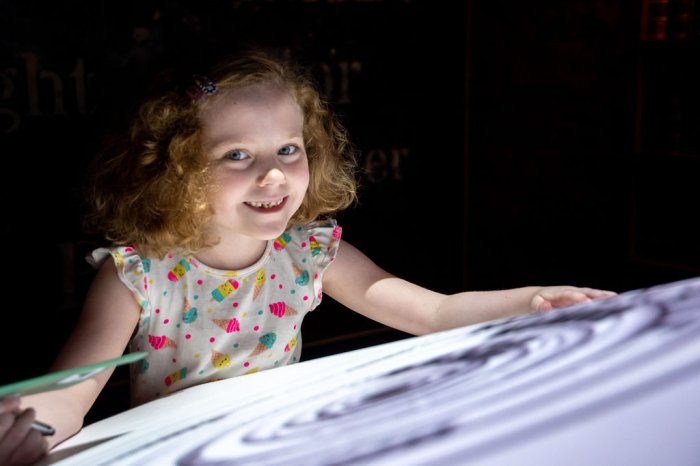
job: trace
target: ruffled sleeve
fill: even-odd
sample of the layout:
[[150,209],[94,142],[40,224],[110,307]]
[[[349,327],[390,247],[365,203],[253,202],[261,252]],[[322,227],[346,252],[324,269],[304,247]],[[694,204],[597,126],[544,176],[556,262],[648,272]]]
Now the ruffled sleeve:
[[318,222],[313,222],[307,226],[307,230],[309,243],[312,259],[319,272],[324,271],[330,264],[334,260],[338,250],[342,233],[342,229],[335,220],[331,219]]
[[147,278],[150,263],[148,259],[140,257],[137,252],[133,247],[112,247],[108,248],[99,248],[94,250],[86,259],[94,268],[99,268],[110,255],[115,263],[119,279],[132,292],[137,302],[145,309],[148,307],[148,282]]
[[328,267],[335,259],[340,243],[342,233],[342,229],[334,219],[313,222],[308,224],[299,231],[302,248],[305,244],[308,249],[304,248],[310,256],[310,262],[312,266],[311,275],[313,282],[314,307],[320,303],[322,299],[322,280],[323,274]]

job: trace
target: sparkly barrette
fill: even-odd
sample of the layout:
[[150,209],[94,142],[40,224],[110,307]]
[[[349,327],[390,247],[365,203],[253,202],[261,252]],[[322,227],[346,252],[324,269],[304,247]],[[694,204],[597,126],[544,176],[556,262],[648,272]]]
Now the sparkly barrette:
[[193,83],[186,91],[188,95],[193,101],[197,101],[201,99],[204,95],[211,95],[215,93],[217,89],[216,84],[212,80],[205,76],[201,75],[192,75]]

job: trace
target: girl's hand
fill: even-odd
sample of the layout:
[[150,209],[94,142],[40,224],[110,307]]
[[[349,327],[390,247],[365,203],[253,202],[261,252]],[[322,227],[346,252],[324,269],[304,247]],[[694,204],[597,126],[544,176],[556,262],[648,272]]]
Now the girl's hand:
[[13,396],[0,399],[0,464],[10,466],[23,466],[33,464],[48,452],[48,443],[38,430],[32,428],[32,423],[35,419],[34,409],[29,409],[19,412],[20,401],[18,397]]
[[568,286],[554,286],[552,287],[543,287],[536,291],[530,302],[531,309],[535,311],[545,311],[557,308],[585,302],[596,299],[606,299],[617,294],[614,292],[589,288],[583,288]]

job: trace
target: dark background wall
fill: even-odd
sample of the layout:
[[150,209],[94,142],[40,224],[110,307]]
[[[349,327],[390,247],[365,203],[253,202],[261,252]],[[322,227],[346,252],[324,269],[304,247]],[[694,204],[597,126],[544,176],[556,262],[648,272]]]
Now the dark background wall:
[[700,269],[697,241],[699,231],[696,219],[698,152],[698,46],[697,8],[693,0],[518,2],[498,0],[472,3],[470,41],[468,181],[468,284],[478,288],[516,285],[526,283],[572,283],[624,290],[696,275]]
[[[441,292],[541,284],[573,284],[621,291],[694,276],[700,269],[696,214],[698,153],[697,32],[694,0],[619,0],[518,2],[510,0],[443,2],[409,0],[203,1],[68,1],[51,3],[17,0],[0,2],[0,151],[3,161],[1,241],[4,249],[6,302],[1,349],[5,363],[1,383],[44,372],[76,319],[93,272],[82,258],[97,242],[80,231],[81,186],[84,169],[106,132],[122,124],[128,109],[159,70],[252,41],[285,47],[298,60],[311,66],[323,91],[346,124],[362,158],[360,205],[340,215],[345,237],[391,272]],[[406,336],[359,317],[329,299],[306,319],[304,333],[306,359]],[[123,405],[125,380],[117,373],[94,417]]]

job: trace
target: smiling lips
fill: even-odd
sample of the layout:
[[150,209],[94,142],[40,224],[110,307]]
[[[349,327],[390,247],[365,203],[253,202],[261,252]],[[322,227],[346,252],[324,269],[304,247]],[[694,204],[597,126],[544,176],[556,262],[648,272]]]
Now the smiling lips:
[[285,197],[280,199],[271,201],[260,202],[254,201],[248,201],[243,203],[248,206],[256,209],[265,210],[275,210],[275,208],[280,207],[285,203],[287,197]]

